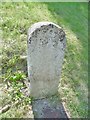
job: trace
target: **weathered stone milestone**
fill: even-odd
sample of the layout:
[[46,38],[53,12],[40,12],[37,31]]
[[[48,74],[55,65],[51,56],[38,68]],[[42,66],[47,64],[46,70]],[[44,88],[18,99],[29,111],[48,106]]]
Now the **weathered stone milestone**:
[[43,98],[54,94],[57,93],[58,89],[58,87],[60,79],[61,72],[64,55],[65,50],[66,42],[65,32],[62,29],[62,28],[55,24],[51,22],[38,22],[31,26],[31,27],[28,32],[28,54],[27,58],[28,66],[28,75],[30,82],[31,86],[30,87],[31,96],[35,98]]

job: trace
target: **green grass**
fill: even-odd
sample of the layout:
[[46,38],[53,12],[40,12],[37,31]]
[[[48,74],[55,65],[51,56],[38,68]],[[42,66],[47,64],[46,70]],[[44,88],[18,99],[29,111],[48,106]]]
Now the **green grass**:
[[[62,75],[59,89],[60,97],[71,117],[75,118],[80,117],[84,117],[86,118],[88,114],[88,102],[87,98],[88,94],[87,86],[88,82],[88,72],[87,74],[88,68],[88,52],[87,54],[88,48],[88,4],[86,3],[27,3],[23,2],[25,3],[1,3],[0,6],[0,10],[2,18],[1,20],[2,38],[3,43],[1,44],[3,45],[2,50],[2,65],[1,63],[2,71],[3,75],[2,73],[3,80],[8,77],[9,74],[13,74],[15,71],[20,70],[26,73],[27,76],[26,66],[26,62],[25,60],[21,60],[20,58],[21,54],[22,56],[26,55],[27,51],[27,31],[28,29],[33,23],[41,21],[51,21],[61,26],[62,26],[66,33],[67,41],[67,46],[66,51],[63,68],[62,71]],[[6,115],[10,114],[14,111],[13,110],[4,114]],[[20,113],[21,115],[22,117],[22,113]]]

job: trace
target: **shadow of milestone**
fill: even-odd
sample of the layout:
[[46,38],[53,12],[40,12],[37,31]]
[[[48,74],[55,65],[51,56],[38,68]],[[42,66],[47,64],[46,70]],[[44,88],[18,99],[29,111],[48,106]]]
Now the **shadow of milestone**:
[[53,97],[50,97],[42,99],[34,100],[32,101],[32,105],[34,116],[34,118],[65,118],[69,120],[68,116],[65,110],[63,105],[60,100],[59,97],[55,96],[51,96]]

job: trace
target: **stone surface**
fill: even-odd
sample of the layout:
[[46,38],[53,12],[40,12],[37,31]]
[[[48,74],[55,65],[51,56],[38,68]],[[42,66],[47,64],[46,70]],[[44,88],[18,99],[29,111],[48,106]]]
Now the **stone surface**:
[[30,87],[31,96],[37,99],[38,98],[43,98],[47,96],[49,96],[55,94],[58,90],[58,88],[60,77],[62,66],[64,55],[65,48],[66,44],[66,40],[64,30],[63,32],[62,28],[55,24],[50,22],[41,22],[37,23],[34,23],[36,24],[32,25],[28,32],[28,53],[27,57],[28,67],[28,75],[30,82],[31,86]]
[[39,100],[34,100],[32,103],[33,110],[34,116],[34,118],[67,118],[68,120],[68,117],[63,105],[59,99],[57,98],[59,97],[54,96],[53,97],[41,99]]

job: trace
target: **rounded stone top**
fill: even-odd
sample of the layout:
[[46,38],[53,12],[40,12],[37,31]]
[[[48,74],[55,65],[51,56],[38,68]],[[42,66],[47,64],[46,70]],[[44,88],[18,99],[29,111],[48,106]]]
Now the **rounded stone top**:
[[[57,28],[62,30],[62,28],[58,25],[52,22],[39,22],[35,23],[29,28],[28,33],[28,37],[30,37],[30,36],[35,30],[39,29],[44,26],[53,26],[51,27],[55,26]],[[64,31],[63,30],[63,32],[64,32]]]

